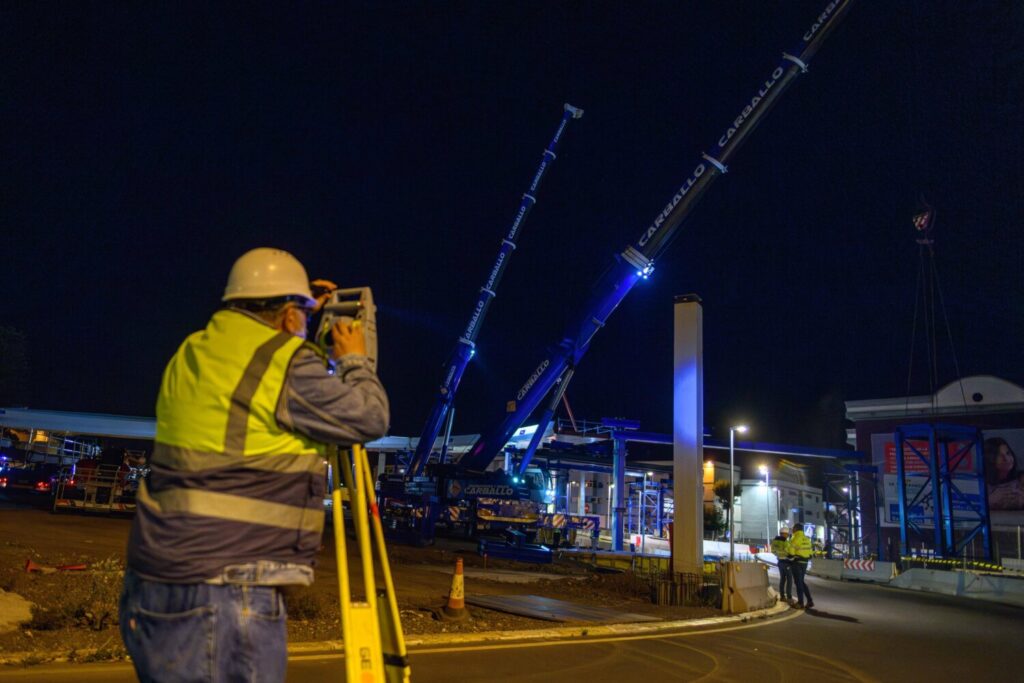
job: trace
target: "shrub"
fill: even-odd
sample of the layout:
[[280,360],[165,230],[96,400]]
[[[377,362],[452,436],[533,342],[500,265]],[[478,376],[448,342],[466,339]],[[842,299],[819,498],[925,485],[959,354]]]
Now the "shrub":
[[123,572],[117,560],[106,560],[95,564],[86,573],[70,572],[47,576],[49,587],[44,607],[37,604],[32,606],[32,618],[25,628],[44,631],[68,627],[85,627],[97,630],[102,630],[117,623],[118,603],[123,581]]

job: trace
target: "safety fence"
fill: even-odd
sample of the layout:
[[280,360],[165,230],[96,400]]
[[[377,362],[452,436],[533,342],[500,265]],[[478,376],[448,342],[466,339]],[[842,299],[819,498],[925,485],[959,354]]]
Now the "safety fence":
[[[586,563],[596,567],[622,572],[631,572],[640,576],[656,578],[667,576],[670,572],[671,560],[670,556],[646,555],[630,553],[588,552],[576,550],[559,551],[559,557],[570,557],[577,561]],[[718,562],[705,557],[703,564],[704,575],[718,571]]]
[[715,565],[713,571],[706,571],[701,574],[693,573],[676,573],[674,577],[653,579],[650,584],[652,602],[659,605],[668,606],[709,606],[720,607],[722,598],[723,575],[721,565]]
[[722,565],[718,562],[705,559],[702,573],[673,573],[670,569],[670,558],[665,556],[653,556],[629,553],[585,552],[577,550],[565,550],[558,553],[560,558],[570,558],[601,570],[615,572],[628,576],[634,587],[634,592],[638,595],[650,593],[652,602],[661,605],[692,605],[717,606],[721,603]]
[[903,570],[915,568],[931,569],[941,571],[965,570],[1000,573],[1005,569],[1002,565],[984,560],[924,557],[920,556],[905,556],[900,558]]

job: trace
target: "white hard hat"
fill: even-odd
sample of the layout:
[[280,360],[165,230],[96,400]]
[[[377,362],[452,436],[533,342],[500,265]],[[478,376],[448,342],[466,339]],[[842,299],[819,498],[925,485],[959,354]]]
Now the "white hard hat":
[[285,297],[289,296],[303,298],[308,306],[315,305],[305,268],[296,258],[286,251],[270,248],[256,248],[246,253],[236,260],[230,272],[222,301],[249,299],[265,300]]

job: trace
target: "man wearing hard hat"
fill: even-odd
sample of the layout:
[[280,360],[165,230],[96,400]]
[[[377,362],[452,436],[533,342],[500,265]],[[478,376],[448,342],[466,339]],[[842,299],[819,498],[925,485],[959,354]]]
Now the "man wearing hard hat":
[[[327,355],[305,340],[309,318],[327,298],[314,299],[304,266],[288,252],[263,248],[244,253],[232,267],[221,307],[203,330],[188,336],[166,367],[157,401],[157,426],[150,474],[139,487],[137,512],[131,531],[120,611],[121,633],[141,681],[284,680],[286,657],[286,617],[281,587],[312,584],[314,559],[321,544],[326,484],[325,445],[348,446],[378,438],[386,432],[389,418],[388,399],[367,357],[362,330],[339,322],[331,331],[333,349]],[[333,283],[316,281],[329,290]]]

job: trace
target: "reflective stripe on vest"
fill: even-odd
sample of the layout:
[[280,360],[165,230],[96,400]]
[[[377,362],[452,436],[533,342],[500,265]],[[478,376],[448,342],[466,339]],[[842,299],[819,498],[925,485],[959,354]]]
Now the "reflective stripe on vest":
[[278,331],[243,312],[224,310],[215,313],[206,329],[187,338],[165,369],[157,406],[157,428],[150,478],[140,486],[138,511],[129,549],[129,563],[141,573],[170,580],[201,580],[215,575],[224,565],[267,559],[311,564],[324,523],[323,499],[325,484],[324,447],[300,434],[286,431],[277,424],[276,413],[292,356],[305,344],[301,338]]
[[166,368],[157,404],[156,442],[201,452],[234,455],[273,455],[283,453],[323,453],[322,447],[303,436],[281,429],[276,422],[276,409],[291,358],[304,343],[302,339],[276,330],[242,312],[223,310],[214,314],[207,328],[190,336],[181,346]]

